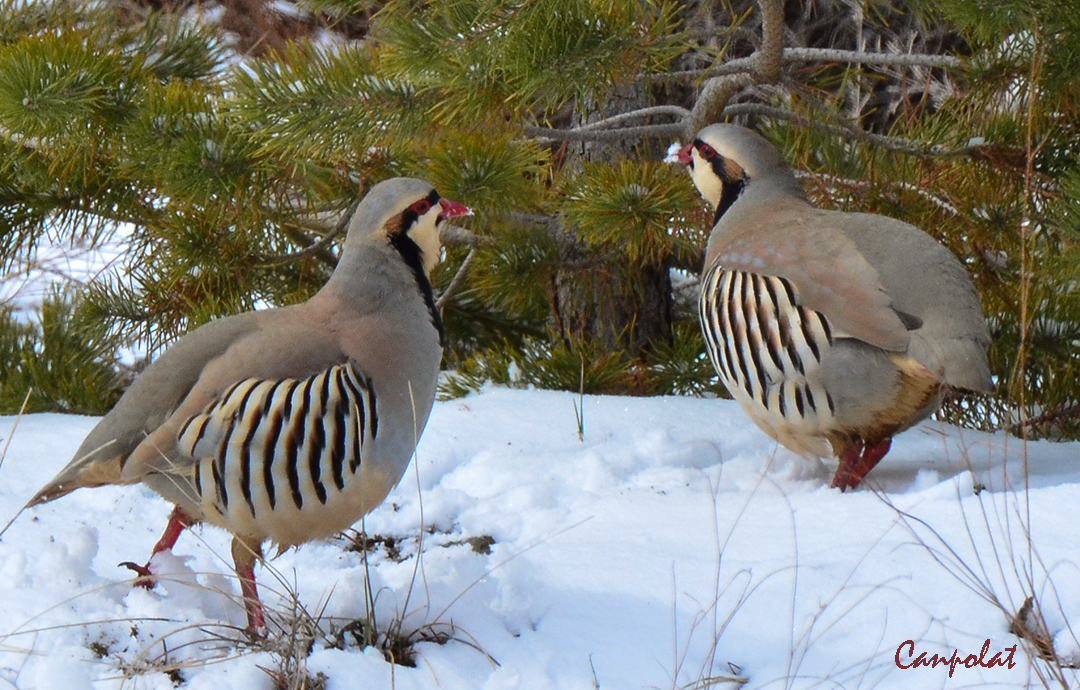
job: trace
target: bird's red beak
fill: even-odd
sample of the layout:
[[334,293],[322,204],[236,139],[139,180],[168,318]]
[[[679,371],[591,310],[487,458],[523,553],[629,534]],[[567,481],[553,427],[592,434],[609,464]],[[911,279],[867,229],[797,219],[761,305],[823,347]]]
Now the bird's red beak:
[[693,162],[692,154],[693,144],[690,143],[678,150],[674,155],[675,160],[680,163],[686,165],[691,165]]
[[439,200],[440,212],[436,221],[441,221],[452,218],[469,215],[472,215],[472,211],[462,203],[443,198]]
[[668,148],[668,152],[663,161],[667,163],[677,163],[693,167],[693,162],[692,152],[694,144],[688,144],[680,148],[678,143],[674,143]]

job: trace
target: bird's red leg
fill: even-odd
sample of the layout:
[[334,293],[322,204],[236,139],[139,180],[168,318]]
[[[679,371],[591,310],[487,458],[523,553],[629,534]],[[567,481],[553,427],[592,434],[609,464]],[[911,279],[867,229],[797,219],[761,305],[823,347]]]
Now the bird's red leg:
[[254,573],[254,565],[261,557],[261,543],[256,541],[245,540],[237,536],[232,541],[232,553],[244,603],[247,620],[247,632],[253,639],[262,639],[266,637],[266,625],[261,603],[258,596]]
[[141,566],[132,562],[125,562],[118,564],[136,572],[140,576],[135,580],[135,585],[151,590],[155,585],[155,581],[149,568],[149,563],[153,556],[163,551],[171,551],[183,530],[196,522],[188,516],[177,505],[170,515],[169,521],[161,537],[154,547],[146,565]]
[[247,631],[252,637],[259,638],[265,637],[265,621],[261,605],[258,596],[253,567],[238,567],[237,572],[240,582],[241,592],[244,599],[247,621]]
[[880,444],[866,448],[860,438],[856,444],[841,457],[839,464],[831,485],[832,488],[839,488],[843,491],[857,486],[863,479],[880,461],[887,454],[891,447],[891,439],[887,439]]

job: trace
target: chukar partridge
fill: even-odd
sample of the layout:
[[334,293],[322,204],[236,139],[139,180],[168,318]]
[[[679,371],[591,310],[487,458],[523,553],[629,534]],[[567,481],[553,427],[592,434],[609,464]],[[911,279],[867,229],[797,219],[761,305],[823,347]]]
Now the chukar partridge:
[[[181,338],[140,375],[116,405],[89,434],[70,463],[27,504],[31,506],[53,500],[81,487],[142,482],[177,506],[154,553],[170,549],[184,528],[199,521],[217,525],[234,534],[232,552],[245,603],[249,633],[260,636],[266,628],[253,573],[264,540],[283,548],[336,534],[379,505],[403,475],[432,408],[441,356],[442,325],[427,275],[441,256],[437,226],[444,219],[469,213],[462,204],[444,199],[424,180],[397,178],[378,183],[361,202],[351,220],[338,265],[326,285],[305,303],[228,317],[208,323]],[[149,577],[148,565],[131,567]]]
[[717,124],[701,129],[694,141],[673,155],[685,165],[702,196],[716,211],[703,270],[698,314],[709,356],[723,384],[755,423],[783,446],[807,458],[836,456],[840,461],[831,485],[843,489],[855,487],[889,450],[892,437],[932,414],[950,389],[989,392],[993,385],[985,354],[990,338],[972,282],[960,262],[938,242],[912,225],[880,215],[822,210],[812,207],[788,166],[767,139],[741,126]]

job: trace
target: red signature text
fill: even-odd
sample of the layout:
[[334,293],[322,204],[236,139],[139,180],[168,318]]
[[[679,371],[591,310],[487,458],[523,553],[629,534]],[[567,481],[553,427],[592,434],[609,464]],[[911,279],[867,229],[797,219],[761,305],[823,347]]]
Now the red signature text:
[[[928,656],[925,651],[915,656],[915,644],[913,640],[906,640],[898,646],[895,657],[896,666],[901,669],[925,667],[935,668],[939,665],[948,666],[950,679],[958,665],[969,669],[979,667],[990,669],[996,667],[1005,667],[1012,669],[1015,665],[1013,658],[1017,648],[1016,644],[1003,650],[1008,653],[1003,657],[1001,652],[997,652],[987,660],[986,656],[989,652],[990,640],[986,639],[978,655],[970,654],[963,658],[955,648],[950,656],[935,654]],[[906,648],[906,664],[901,658]]]

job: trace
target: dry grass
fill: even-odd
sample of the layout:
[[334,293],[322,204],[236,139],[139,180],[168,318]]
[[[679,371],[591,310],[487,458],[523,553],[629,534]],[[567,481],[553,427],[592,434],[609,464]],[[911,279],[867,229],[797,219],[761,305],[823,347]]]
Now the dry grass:
[[[1062,658],[1054,648],[1055,633],[1064,635],[1080,646],[1080,637],[1062,608],[1056,611],[1058,619],[1064,621],[1064,627],[1054,632],[1050,628],[1042,605],[1046,600],[1059,601],[1055,569],[1046,564],[1032,534],[1027,446],[1022,444],[1023,487],[1009,487],[1007,477],[1002,490],[992,491],[976,483],[970,495],[963,495],[963,482],[956,482],[956,505],[961,514],[957,523],[963,526],[965,536],[961,543],[945,536],[940,528],[897,507],[888,496],[879,492],[878,497],[896,513],[916,544],[928,554],[945,573],[1001,612],[1008,632],[1016,636],[1030,663],[1035,683],[1044,688],[1076,688],[1079,682],[1076,662]],[[970,459],[966,455],[958,460],[968,472],[974,472]]]

